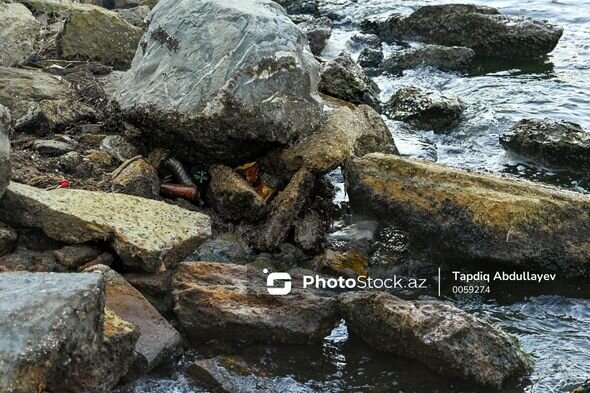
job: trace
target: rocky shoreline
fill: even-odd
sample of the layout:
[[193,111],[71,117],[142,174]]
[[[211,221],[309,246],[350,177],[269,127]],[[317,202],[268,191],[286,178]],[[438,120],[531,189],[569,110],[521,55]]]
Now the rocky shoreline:
[[[203,0],[117,1],[0,0],[0,37],[10,50],[0,51],[0,294],[0,391],[5,392],[109,392],[173,361],[186,349],[213,342],[317,345],[344,319],[351,333],[378,350],[415,360],[438,373],[479,386],[498,388],[527,377],[533,363],[514,338],[489,322],[417,291],[401,298],[384,291],[343,293],[303,288],[297,284],[304,275],[354,278],[376,274],[374,264],[404,270],[410,253],[419,252],[441,261],[445,267],[479,265],[587,278],[590,271],[589,197],[520,179],[466,171],[401,157],[384,118],[440,133],[450,133],[462,119],[466,104],[459,97],[414,86],[402,87],[389,102],[380,102],[380,89],[369,76],[426,66],[461,73],[478,56],[515,59],[544,56],[555,48],[564,30],[545,21],[503,15],[493,8],[464,5],[426,6],[405,18],[366,19],[364,49],[357,64],[347,52],[329,61],[321,56],[335,21],[321,14],[314,0]],[[588,141],[579,125],[525,118],[500,139],[504,146],[543,164],[584,168]],[[187,371],[195,385],[228,392],[242,391],[232,381],[233,372],[265,377],[239,359],[221,351],[191,364]],[[379,229],[366,227],[367,236],[336,238],[333,222],[347,214],[366,215],[379,221]],[[289,272],[294,285],[285,297],[268,293],[268,272]],[[341,167],[350,203],[337,205],[328,174]],[[383,57],[382,42],[419,41],[424,44]],[[435,266],[431,259],[423,267],[431,275]]]

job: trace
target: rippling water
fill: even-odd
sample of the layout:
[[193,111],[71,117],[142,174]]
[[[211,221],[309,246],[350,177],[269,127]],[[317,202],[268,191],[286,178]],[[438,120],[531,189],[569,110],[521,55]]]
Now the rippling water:
[[[498,143],[498,137],[515,121],[529,117],[544,117],[574,121],[590,131],[590,0],[566,1],[535,0],[527,1],[490,0],[469,2],[498,7],[503,13],[547,19],[565,28],[565,32],[556,50],[541,62],[501,62],[476,64],[467,76],[424,69],[407,71],[401,77],[381,76],[374,78],[382,90],[382,101],[388,100],[400,86],[414,84],[435,88],[461,96],[468,106],[463,122],[451,133],[443,135],[413,130],[397,122],[387,120],[402,154],[410,156],[431,159],[436,156],[439,162],[459,167],[511,173],[531,179],[552,183],[584,192],[590,188],[588,180],[573,174],[540,167],[504,151]],[[458,306],[486,317],[518,337],[524,350],[532,354],[536,364],[530,380],[501,390],[508,393],[540,393],[567,392],[590,376],[590,290],[586,283],[565,282],[547,287],[496,288],[492,299],[452,299]],[[308,392],[484,393],[482,389],[462,385],[433,373],[418,363],[374,351],[347,333],[346,326],[342,324],[318,347],[255,346],[241,349],[237,352],[250,363],[266,369],[281,391]],[[346,49],[357,56],[362,48],[354,45],[350,38],[358,33],[358,24],[363,18],[392,12],[409,13],[421,5],[447,3],[451,1],[371,0],[320,0],[322,13],[342,16],[324,54],[331,58]],[[123,391],[137,393],[190,393],[208,391],[190,383],[182,372],[187,363],[200,356],[198,352],[189,352],[172,368],[143,379]],[[334,176],[336,184],[342,181],[337,172]],[[397,48],[387,47],[388,52]]]

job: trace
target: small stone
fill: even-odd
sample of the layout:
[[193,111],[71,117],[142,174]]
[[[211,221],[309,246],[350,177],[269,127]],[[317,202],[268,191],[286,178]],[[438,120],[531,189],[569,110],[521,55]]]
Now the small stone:
[[139,155],[137,148],[128,142],[127,142],[125,138],[119,135],[109,135],[103,139],[101,145],[101,149],[107,152],[114,158],[120,162],[124,162],[129,159],[130,159]]
[[70,152],[74,149],[72,145],[68,143],[54,140],[36,140],[33,144],[33,149],[37,150],[40,154],[50,156],[59,156]]
[[311,50],[314,55],[319,56],[325,47],[327,42],[331,36],[333,23],[328,17],[322,17],[318,18],[310,18],[296,25],[303,30],[307,35]]
[[380,65],[383,60],[384,56],[383,51],[379,48],[375,48],[367,47],[361,52],[359,56],[358,63],[361,67],[366,68],[376,68]]
[[379,99],[380,90],[376,83],[367,76],[359,65],[357,65],[348,53],[342,53],[337,58],[322,65],[321,79],[319,87],[320,92],[356,104],[366,104],[372,107],[379,112],[381,111],[381,105]]
[[436,45],[425,45],[420,47],[401,50],[396,52],[390,57],[386,59],[381,63],[380,68],[384,71],[395,75],[400,74],[405,70],[412,69],[419,67],[431,67],[439,69],[443,71],[465,71],[472,62],[475,57],[475,51],[469,48],[463,47],[448,47]]
[[0,223],[0,257],[6,254],[12,250],[18,238],[17,232],[9,226],[1,222]]
[[58,262],[65,267],[69,269],[74,269],[95,259],[102,253],[98,248],[87,245],[75,245],[73,246],[67,246],[53,252]]
[[111,187],[111,191],[114,192],[137,196],[149,199],[159,199],[160,183],[157,171],[143,158],[138,156],[138,157],[127,160],[118,168],[112,173]]
[[296,243],[301,246],[304,251],[319,251],[325,242],[326,224],[320,215],[320,214],[312,210],[308,212],[294,224],[295,232],[294,234]]
[[415,86],[407,86],[398,90],[386,105],[386,113],[394,119],[406,122],[421,129],[432,130],[436,132],[443,132],[448,130],[457,125],[465,108],[464,104],[458,97]]

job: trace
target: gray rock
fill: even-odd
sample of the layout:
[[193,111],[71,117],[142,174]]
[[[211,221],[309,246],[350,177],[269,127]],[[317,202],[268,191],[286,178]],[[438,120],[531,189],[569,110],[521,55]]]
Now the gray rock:
[[65,142],[54,140],[35,140],[32,147],[33,149],[38,151],[40,154],[48,156],[60,156],[67,153],[73,151],[74,147],[70,144]]
[[18,237],[17,232],[12,228],[4,223],[0,222],[0,257],[8,253],[13,249]]
[[116,11],[122,19],[135,26],[144,28],[145,24],[145,20],[150,12],[150,8],[147,6],[139,6],[135,7],[122,9],[117,9]]
[[88,361],[98,353],[101,342],[102,309],[104,302],[103,281],[98,275],[88,274],[2,273],[0,277],[0,316],[0,367],[3,371],[0,375],[0,390],[7,393],[38,392],[40,386],[56,391],[83,391],[89,388],[85,377],[89,377]]
[[79,244],[91,241],[108,241],[126,266],[153,272],[173,266],[188,255],[211,235],[210,218],[204,214],[190,211],[162,202],[121,194],[65,189],[47,191],[12,182],[0,204],[0,214],[6,222],[21,226],[41,228],[50,238],[72,244]]
[[488,385],[500,388],[509,378],[521,376],[529,371],[531,365],[519,347],[517,341],[496,327],[453,306],[436,301],[406,301],[384,292],[370,293],[346,293],[338,299],[349,329],[379,350],[418,360],[430,368],[444,375],[458,377],[483,385]]
[[245,266],[223,263],[193,262],[185,262],[180,265],[174,276],[172,285],[175,304],[174,311],[186,335],[193,340],[202,341],[214,338],[236,341],[246,340],[251,341],[299,344],[303,343],[320,342],[331,330],[339,320],[336,299],[327,295],[313,290],[301,288],[301,277],[293,277],[293,289],[289,295],[277,296],[268,294],[266,284],[266,277],[262,272]]
[[371,152],[378,152],[399,154],[390,131],[378,113],[368,105],[361,105],[352,109],[347,106],[340,105],[326,111],[324,115],[324,122],[318,131],[294,144],[280,153],[280,166],[293,173],[303,167],[307,168],[315,172],[326,173],[340,165],[346,160],[354,155],[362,156]]
[[11,172],[9,157],[10,148],[10,144],[8,136],[12,129],[12,126],[10,113],[7,108],[0,104],[0,198],[1,198],[10,180]]
[[302,218],[295,222],[294,227],[295,231],[294,236],[296,243],[306,251],[319,251],[325,241],[326,229],[326,224],[320,215],[315,211],[311,210],[305,214]]
[[248,182],[231,168],[223,165],[215,165],[210,168],[210,181],[206,199],[214,208],[220,216],[227,220],[238,221],[242,220],[255,221],[259,220],[266,214],[267,210],[266,202]]
[[135,157],[139,154],[137,148],[126,140],[125,138],[119,135],[109,135],[102,140],[101,145],[101,149],[109,153],[112,157],[116,159],[120,162],[124,162]]
[[505,147],[523,156],[548,166],[564,168],[576,171],[587,171],[590,167],[590,134],[578,124],[565,121],[556,121],[548,119],[524,119],[515,124],[509,131],[500,136],[500,143]]
[[319,65],[308,49],[306,36],[288,17],[280,6],[269,0],[220,1],[206,0],[161,0],[151,12],[149,25],[129,72],[123,77],[117,98],[126,120],[143,129],[146,141],[157,147],[168,147],[181,159],[188,162],[238,164],[251,161],[278,144],[286,144],[296,137],[317,128],[322,105],[316,89],[319,81]]
[[86,271],[101,273],[106,283],[105,305],[123,319],[137,326],[139,333],[139,338],[135,346],[136,360],[129,370],[128,379],[151,371],[160,364],[181,352],[181,336],[158,312],[147,300],[120,275],[106,266],[99,265],[91,268]]
[[493,269],[496,264],[524,270],[555,271],[564,276],[587,276],[590,257],[590,198],[586,195],[517,179],[461,170],[425,161],[405,159],[396,156],[375,153],[349,160],[346,167],[346,188],[354,212],[368,214],[386,222],[394,222],[416,239],[425,243],[438,260],[448,260],[456,264],[464,263],[470,266],[481,262]]
[[381,109],[379,99],[380,90],[376,83],[369,78],[364,72],[362,68],[346,53],[342,53],[337,58],[322,65],[321,81],[319,87],[321,92],[331,96],[337,98],[357,104],[366,104],[372,107],[379,112]]
[[52,251],[58,263],[68,269],[75,269],[97,258],[102,254],[101,250],[96,247],[88,245],[76,245],[72,246],[66,246],[58,250]]
[[111,186],[111,191],[124,194],[137,196],[149,199],[158,199],[160,188],[160,181],[156,169],[146,160],[139,155],[126,161],[112,173]]
[[417,86],[407,86],[398,90],[386,105],[386,113],[393,119],[406,122],[418,128],[430,130],[437,132],[445,132],[457,125],[465,108],[464,103],[458,98],[448,94],[444,94],[437,91],[425,89]]
[[319,18],[310,18],[296,25],[303,30],[307,35],[311,51],[314,55],[319,56],[322,52],[326,45],[326,44],[330,37],[332,32],[333,23],[328,17],[323,17]]
[[318,0],[274,0],[279,4],[290,14],[306,14],[315,15],[319,13]]
[[89,59],[99,61],[125,70],[130,64],[134,56],[142,34],[142,29],[131,24],[122,18],[115,12],[96,6],[88,4],[77,4],[69,9],[69,15],[65,21],[62,31],[59,36],[59,52],[62,57],[68,59]]
[[15,130],[40,135],[44,135],[50,132],[62,131],[71,125],[86,121],[94,121],[97,116],[97,112],[87,105],[73,99],[75,92],[64,78],[38,71],[4,67],[0,67],[0,103],[9,109],[14,125]]
[[301,168],[293,177],[285,189],[278,194],[271,202],[269,216],[258,232],[256,241],[256,245],[259,250],[267,251],[277,249],[286,239],[294,223],[305,205],[309,200],[311,196],[311,192],[315,181],[315,175],[305,168]]
[[2,48],[0,51],[0,66],[17,66],[22,64],[35,54],[37,47],[37,39],[42,25],[34,18],[32,14],[24,5],[16,3],[10,4],[0,3],[0,42],[2,42]]
[[187,258],[187,261],[198,261],[223,262],[241,264],[246,264],[251,259],[252,251],[245,242],[236,235],[232,233],[224,233],[204,242],[197,250],[194,254]]
[[423,6],[406,18],[393,17],[384,22],[385,26],[379,29],[384,39],[389,40],[409,38],[422,40],[427,43],[449,46],[461,46],[473,49],[477,55],[502,57],[507,58],[527,58],[543,56],[554,49],[563,33],[563,29],[545,21],[521,17],[501,15],[497,9],[485,6],[458,4]]
[[400,74],[405,70],[420,67],[431,67],[446,71],[465,71],[475,56],[475,51],[469,48],[463,47],[449,47],[437,45],[425,45],[421,47],[406,49],[396,52],[390,57],[384,60],[380,66],[381,70],[394,74]]
[[358,58],[358,63],[361,67],[366,68],[377,68],[381,63],[383,61],[384,55],[381,49],[377,48],[368,47],[363,49]]

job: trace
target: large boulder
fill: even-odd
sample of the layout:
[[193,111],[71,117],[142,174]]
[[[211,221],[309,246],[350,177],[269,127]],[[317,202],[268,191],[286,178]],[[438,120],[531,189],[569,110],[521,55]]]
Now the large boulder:
[[590,169],[590,134],[578,124],[565,121],[557,121],[546,119],[524,119],[515,124],[509,131],[500,136],[500,143],[505,147],[523,156],[549,166],[566,168],[576,171],[585,171]]
[[369,106],[362,105],[357,107],[340,106],[326,110],[324,121],[318,131],[285,149],[280,154],[280,165],[288,171],[292,172],[304,167],[316,172],[326,173],[340,165],[353,155],[362,156],[369,153],[376,152],[399,154],[390,131],[378,113]]
[[322,105],[316,89],[319,81],[319,65],[309,51],[305,34],[291,21],[280,6],[269,0],[220,1],[206,0],[161,0],[148,17],[150,22],[130,69],[123,78],[117,98],[126,119],[143,129],[147,142],[156,146],[170,148],[180,158],[190,162],[237,164],[252,161],[274,146],[287,144],[295,138],[315,129],[319,121]]
[[516,340],[484,320],[475,317],[453,306],[436,301],[407,301],[385,292],[357,293],[344,294],[339,298],[341,308],[349,329],[379,350],[418,360],[434,370],[444,375],[457,377],[485,385],[500,387],[510,378],[517,377],[529,371],[530,365],[526,357],[519,348]]
[[346,170],[346,187],[354,210],[367,212],[399,224],[418,239],[424,240],[441,259],[457,263],[479,261],[490,264],[501,264],[518,269],[553,270],[565,275],[577,276],[588,275],[590,258],[590,200],[588,196],[526,181],[464,171],[437,164],[375,153],[349,161]]
[[130,368],[128,377],[136,376],[149,372],[163,362],[169,360],[181,352],[181,336],[158,312],[146,299],[140,292],[133,287],[120,275],[106,266],[98,265],[88,269],[87,271],[101,273],[106,283],[105,294],[105,305],[122,319],[136,326],[138,331],[138,339],[134,348],[136,358]]
[[12,128],[10,113],[7,108],[0,104],[0,198],[1,198],[10,180],[10,176],[11,174],[9,157],[10,149],[9,134]]
[[12,182],[0,204],[0,214],[7,222],[22,226],[40,228],[51,238],[68,243],[77,244],[93,241],[108,241],[119,256],[124,264],[132,268],[153,272],[173,266],[189,254],[211,235],[210,218],[204,214],[187,210],[162,202],[121,194],[65,189],[48,191]]
[[454,46],[450,47],[437,45],[425,45],[420,47],[401,50],[394,53],[380,64],[381,70],[394,74],[400,74],[402,71],[419,67],[431,67],[446,71],[462,71],[466,70],[473,60],[476,52],[469,48]]
[[464,103],[458,97],[448,94],[415,86],[406,86],[398,90],[386,105],[386,112],[391,118],[408,123],[420,129],[433,130],[436,132],[445,132],[457,125],[465,108]]
[[563,29],[545,21],[521,17],[502,15],[497,9],[485,6],[461,4],[447,4],[441,5],[423,6],[406,18],[401,18],[394,16],[388,19],[377,31],[385,40],[391,40],[408,38],[421,40],[427,43],[449,46],[461,46],[473,49],[477,55],[502,57],[507,58],[528,58],[541,56],[553,51],[563,33]]
[[379,111],[381,110],[379,98],[380,90],[377,84],[367,76],[361,66],[355,63],[348,53],[342,53],[337,58],[322,65],[321,79],[319,87],[321,92],[336,98],[356,104],[366,104]]
[[267,278],[261,271],[244,266],[224,263],[194,262],[185,262],[180,264],[174,276],[172,286],[175,303],[174,311],[185,334],[194,340],[203,341],[214,338],[236,341],[249,341],[291,343],[301,343],[320,342],[333,328],[339,319],[336,299],[310,289],[301,289],[300,280],[293,279],[292,290],[288,295],[278,296],[268,294],[266,284]]
[[8,393],[35,393],[41,390],[65,392],[106,392],[111,390],[126,371],[133,354],[129,350],[137,339],[133,326],[121,320],[109,312],[103,317],[104,293],[104,283],[98,274],[5,273],[0,276],[0,316],[0,369],[0,391]]
[[32,14],[24,5],[16,3],[10,4],[0,3],[0,42],[2,42],[2,50],[0,50],[0,66],[17,66],[27,61],[35,53],[37,45],[37,39],[42,25],[34,18]]

